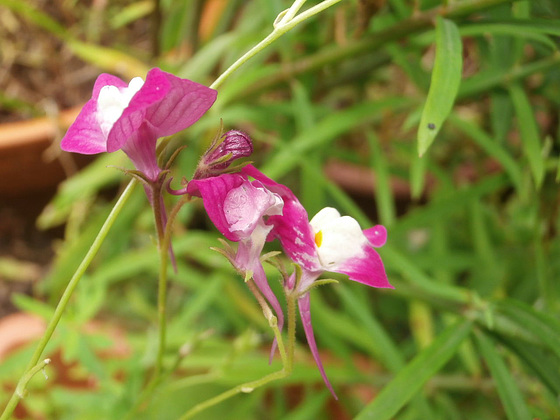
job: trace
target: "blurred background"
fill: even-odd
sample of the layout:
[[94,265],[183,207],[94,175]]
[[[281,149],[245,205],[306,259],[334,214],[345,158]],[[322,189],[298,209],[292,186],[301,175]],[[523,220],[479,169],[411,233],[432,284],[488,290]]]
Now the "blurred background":
[[[187,145],[175,164],[174,179],[191,176],[199,158],[219,128],[243,130],[255,141],[254,165],[295,192],[311,216],[328,205],[356,218],[364,228],[380,223],[388,227],[389,241],[379,252],[395,290],[375,290],[335,275],[341,283],[313,290],[311,302],[315,332],[325,369],[340,399],[331,399],[299,330],[294,373],[286,379],[225,402],[201,414],[198,418],[291,419],[346,419],[369,416],[376,419],[495,419],[560,418],[560,241],[557,236],[560,219],[560,4],[554,0],[344,0],[292,30],[244,65],[220,87],[216,104],[198,123],[171,139],[168,155],[178,146]],[[128,180],[122,172],[106,166],[130,166],[122,152],[87,157],[61,153],[58,143],[84,103],[90,98],[94,80],[104,71],[128,81],[156,67],[209,86],[234,61],[270,33],[275,17],[292,3],[282,0],[44,0],[0,0],[0,368],[0,402],[7,401],[64,289]],[[141,188],[137,188],[75,293],[46,353],[54,362],[30,382],[28,396],[19,404],[14,418],[47,419],[122,419],[129,415],[146,381],[157,351],[157,258],[151,211]],[[209,247],[219,246],[218,236],[198,202],[183,207],[172,239],[178,259],[178,274],[170,274],[167,366],[175,366],[135,418],[175,419],[200,401],[281,368],[279,359],[267,365],[272,334],[257,303],[228,262]],[[460,35],[461,80],[452,110],[426,154],[418,158],[418,127],[430,89],[437,84],[436,52],[445,42],[435,29],[437,15],[452,23]],[[277,271],[266,266],[270,282],[281,297]],[[308,0],[304,9],[320,2]]]

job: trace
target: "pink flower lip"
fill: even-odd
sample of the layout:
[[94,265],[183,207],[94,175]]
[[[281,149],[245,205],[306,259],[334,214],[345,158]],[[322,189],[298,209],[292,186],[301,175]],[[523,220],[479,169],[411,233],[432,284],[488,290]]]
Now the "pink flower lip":
[[[101,74],[96,80],[91,98],[85,105],[75,121],[68,130],[61,142],[61,148],[66,151],[84,154],[94,154],[104,152],[111,152],[122,149],[134,160],[135,151],[138,147],[142,156],[136,158],[154,172],[157,165],[155,161],[155,142],[157,138],[174,134],[188,127],[198,120],[212,105],[216,99],[217,91],[186,79],[182,79],[154,67],[148,72],[145,82],[139,83],[135,78],[129,85],[117,77],[107,74]],[[120,113],[118,118],[111,117],[111,112]],[[140,170],[147,168],[136,168]]]

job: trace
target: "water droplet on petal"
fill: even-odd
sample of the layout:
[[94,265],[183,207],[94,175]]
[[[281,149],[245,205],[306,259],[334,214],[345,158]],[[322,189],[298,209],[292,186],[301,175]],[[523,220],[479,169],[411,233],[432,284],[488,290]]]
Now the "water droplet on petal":
[[387,238],[387,232],[386,228],[382,225],[377,225],[372,228],[368,229],[368,233],[367,237],[371,244],[375,247],[379,247],[383,246],[386,242]]

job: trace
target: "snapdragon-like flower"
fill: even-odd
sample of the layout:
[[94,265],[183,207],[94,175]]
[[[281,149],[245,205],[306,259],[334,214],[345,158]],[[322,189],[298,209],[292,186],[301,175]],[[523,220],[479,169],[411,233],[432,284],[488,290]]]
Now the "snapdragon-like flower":
[[187,187],[187,192],[191,195],[201,197],[207,214],[220,232],[229,240],[238,243],[237,253],[227,256],[237,270],[247,279],[252,278],[261,293],[276,313],[278,328],[282,330],[284,319],[283,312],[278,300],[269,285],[260,258],[265,243],[273,227],[265,222],[267,218],[282,214],[283,202],[279,195],[271,192],[258,181],[250,181],[246,176],[239,174],[223,174],[218,176],[190,181]]
[[325,270],[348,275],[350,279],[373,287],[393,288],[388,281],[381,259],[374,248],[384,246],[387,236],[386,230],[381,224],[363,231],[356,220],[348,216],[341,216],[337,210],[332,208],[324,208],[309,222],[307,213],[299,201],[289,189],[265,176],[249,164],[242,172],[258,180],[271,191],[277,193],[285,203],[282,215],[273,216],[268,219],[268,223],[274,226],[270,234],[280,240],[285,251],[291,259],[301,267],[301,277],[296,280],[296,272],[287,279],[285,286],[289,292],[294,292],[299,295],[298,306],[308,344],[325,383],[335,398],[336,396],[322,365],[314,336],[311,320],[309,290]]
[[101,74],[95,82],[92,97],[85,105],[75,121],[70,127],[61,142],[61,148],[66,151],[84,154],[94,154],[104,152],[113,152],[122,149],[133,162],[137,170],[150,180],[155,181],[161,171],[157,163],[156,144],[158,138],[174,134],[188,127],[198,120],[213,104],[217,95],[216,91],[200,84],[180,78],[155,68],[149,71],[145,81],[140,78],[134,78],[128,84],[117,77],[107,74]]

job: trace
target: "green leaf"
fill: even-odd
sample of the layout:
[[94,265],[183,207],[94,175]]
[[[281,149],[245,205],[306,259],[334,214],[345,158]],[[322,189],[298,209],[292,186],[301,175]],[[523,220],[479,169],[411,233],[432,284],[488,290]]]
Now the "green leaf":
[[384,327],[372,313],[371,308],[355,295],[354,288],[342,286],[334,288],[340,296],[345,306],[345,310],[368,338],[372,343],[373,356],[378,359],[392,372],[398,372],[404,365],[404,358],[400,350],[387,332]]
[[276,178],[289,172],[302,159],[315,148],[324,147],[336,137],[353,129],[364,123],[373,121],[381,117],[381,111],[396,110],[411,104],[408,99],[400,97],[389,97],[379,101],[364,102],[347,109],[334,112],[321,120],[313,127],[297,136],[285,147],[278,151],[274,156],[265,166],[262,171],[271,177]]
[[375,177],[375,193],[376,203],[379,215],[380,222],[388,228],[396,221],[396,213],[395,202],[390,182],[389,166],[385,155],[382,150],[380,142],[373,130],[369,130],[366,134],[370,150],[370,165],[375,173],[371,175]]
[[492,33],[492,36],[501,35],[506,35],[518,38],[523,38],[537,41],[546,45],[553,49],[557,49],[555,43],[548,37],[545,34],[560,36],[560,22],[557,20],[530,20],[522,21],[517,20],[510,22],[491,22],[479,24],[474,24],[462,27],[460,31],[462,36],[485,36]]
[[521,302],[509,299],[496,303],[496,312],[500,313],[520,327],[538,339],[538,342],[552,351],[560,358],[560,322],[556,319],[544,313],[540,312]]
[[544,159],[542,153],[542,148],[538,126],[533,113],[532,106],[527,95],[519,84],[512,84],[509,88],[509,92],[514,106],[520,132],[524,152],[527,157],[531,171],[537,188],[541,185],[544,178]]
[[116,29],[120,28],[148,15],[153,12],[155,4],[152,0],[142,0],[123,7],[114,14],[109,20],[111,28]]
[[12,295],[12,303],[19,309],[26,312],[39,316],[45,320],[49,320],[53,316],[54,310],[52,307],[44,303],[33,298],[23,294],[16,293]]
[[125,52],[114,49],[101,46],[72,39],[68,39],[66,44],[71,51],[77,56],[83,60],[99,68],[104,71],[115,74],[120,74],[129,79],[137,76],[144,77],[149,70],[149,66],[133,56]]
[[436,374],[456,353],[460,345],[471,332],[472,326],[471,321],[462,321],[450,326],[435,339],[432,344],[418,355],[402,370],[395,377],[374,399],[371,403],[362,410],[355,419],[360,420],[370,419],[375,420],[392,419],[397,412],[407,404],[410,400],[432,376]]
[[535,373],[539,377],[541,382],[548,388],[553,395],[560,395],[560,360],[555,358],[532,345],[519,340],[514,339],[499,335],[498,337],[500,341],[519,356]]
[[523,396],[516,384],[514,379],[500,354],[496,350],[495,343],[487,336],[482,333],[476,333],[476,339],[482,355],[483,356],[494,379],[498,393],[504,406],[508,419],[513,420],[524,420],[532,418],[524,401]]
[[425,188],[426,176],[428,160],[428,156],[421,156],[414,154],[411,158],[412,161],[410,165],[410,174],[411,194],[412,198],[416,200],[420,198]]
[[423,207],[418,207],[399,219],[393,228],[393,233],[404,233],[411,229],[415,229],[419,227],[427,227],[439,220],[448,219],[461,209],[466,208],[472,199],[478,199],[494,193],[508,186],[509,182],[505,175],[501,174],[493,176],[489,176],[475,184],[463,188],[444,191],[438,195],[438,200],[433,200]]
[[432,143],[450,112],[458,92],[462,73],[462,43],[457,26],[451,21],[438,17],[436,21],[436,54],[429,92],[422,115],[418,132],[418,150],[420,157],[424,154]]
[[522,187],[522,170],[518,165],[516,161],[497,141],[492,138],[484,131],[476,125],[459,118],[452,114],[449,118],[450,122],[477,143],[487,153],[494,158],[501,164],[518,191],[521,191]]

